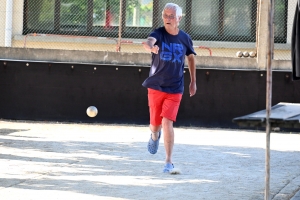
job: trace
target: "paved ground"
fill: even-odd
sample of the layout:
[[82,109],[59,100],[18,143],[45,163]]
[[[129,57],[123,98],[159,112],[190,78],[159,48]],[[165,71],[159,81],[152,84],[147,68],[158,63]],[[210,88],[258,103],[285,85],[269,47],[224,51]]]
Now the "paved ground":
[[[0,200],[71,199],[118,199],[182,199],[187,200],[191,199],[260,200],[264,199],[265,173],[265,132],[259,131],[195,128],[176,128],[176,144],[174,148],[174,165],[183,172],[179,175],[162,174],[164,155],[163,140],[157,155],[150,155],[145,148],[150,135],[147,126],[88,124],[69,124],[11,121],[0,121]],[[300,195],[296,194],[300,188],[300,134],[275,132],[271,136],[271,199],[280,200],[290,199],[294,196],[294,200],[299,199]]]

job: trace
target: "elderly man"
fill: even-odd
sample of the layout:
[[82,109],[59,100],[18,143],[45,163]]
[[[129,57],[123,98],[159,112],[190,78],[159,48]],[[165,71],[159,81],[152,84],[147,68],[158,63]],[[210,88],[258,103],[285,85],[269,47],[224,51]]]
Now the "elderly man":
[[184,88],[184,73],[185,57],[187,57],[188,64],[190,75],[190,81],[189,90],[190,96],[195,95],[197,89],[196,82],[196,69],[194,57],[196,54],[194,50],[192,41],[189,35],[178,28],[182,15],[182,9],[177,5],[173,3],[167,3],[163,9],[162,16],[164,26],[154,30],[143,44],[145,49],[152,53],[152,62],[150,70],[149,77],[141,84],[148,89],[148,101],[150,116],[150,125],[151,135],[148,144],[148,150],[151,154],[155,154],[158,149],[160,137],[163,131],[164,143],[166,154],[165,165],[162,172],[168,173],[172,173],[174,169],[174,166],[172,162],[172,154],[174,143],[174,136],[173,121],[175,123]]

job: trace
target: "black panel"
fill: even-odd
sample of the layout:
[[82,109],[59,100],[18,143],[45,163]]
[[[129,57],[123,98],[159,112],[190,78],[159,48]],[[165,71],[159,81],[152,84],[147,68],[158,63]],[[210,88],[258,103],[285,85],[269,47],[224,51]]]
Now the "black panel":
[[[148,124],[149,118],[147,100],[147,90],[141,84],[148,75],[149,67],[106,65],[98,65],[28,62],[16,61],[0,61],[0,118],[6,119],[77,122]],[[233,118],[249,114],[264,109],[266,105],[266,71],[197,69],[197,82],[198,90],[196,95],[190,99],[188,90],[189,80],[189,74],[187,69],[185,75],[185,90],[175,126],[184,126],[222,127],[239,128],[232,122]],[[300,103],[300,82],[291,81],[291,72],[273,72],[273,90],[272,105],[282,102]],[[87,106],[97,106],[99,113],[95,118],[89,118],[86,114]]]

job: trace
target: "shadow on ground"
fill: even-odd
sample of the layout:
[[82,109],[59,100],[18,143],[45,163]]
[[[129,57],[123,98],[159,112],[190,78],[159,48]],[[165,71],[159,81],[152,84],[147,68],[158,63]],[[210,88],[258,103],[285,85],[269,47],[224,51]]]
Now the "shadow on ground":
[[[146,149],[146,142],[94,142],[66,140],[62,141],[49,141],[42,138],[17,136],[11,133],[29,131],[25,129],[0,129],[0,148],[5,150],[0,155],[0,163],[5,165],[11,170],[1,172],[5,176],[0,177],[0,188],[16,191],[24,190],[37,191],[53,191],[53,198],[59,195],[54,192],[60,191],[92,195],[105,198],[142,199],[231,199],[264,199],[265,150],[260,148],[206,145],[176,144],[174,148],[174,165],[182,170],[182,174],[174,176],[162,173],[164,154],[162,143],[157,155],[150,155]],[[299,170],[300,156],[300,151],[271,151],[272,158],[271,163],[271,194],[272,198],[293,179],[300,175],[291,172]]]

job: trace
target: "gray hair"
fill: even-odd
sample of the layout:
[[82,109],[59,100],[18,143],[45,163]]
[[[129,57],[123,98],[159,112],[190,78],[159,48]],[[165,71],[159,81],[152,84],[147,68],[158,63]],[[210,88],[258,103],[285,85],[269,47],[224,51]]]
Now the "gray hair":
[[182,8],[177,5],[178,4],[172,3],[167,3],[164,8],[162,12],[163,15],[164,10],[167,9],[171,9],[175,11],[176,12],[176,16],[177,18],[182,16]]

